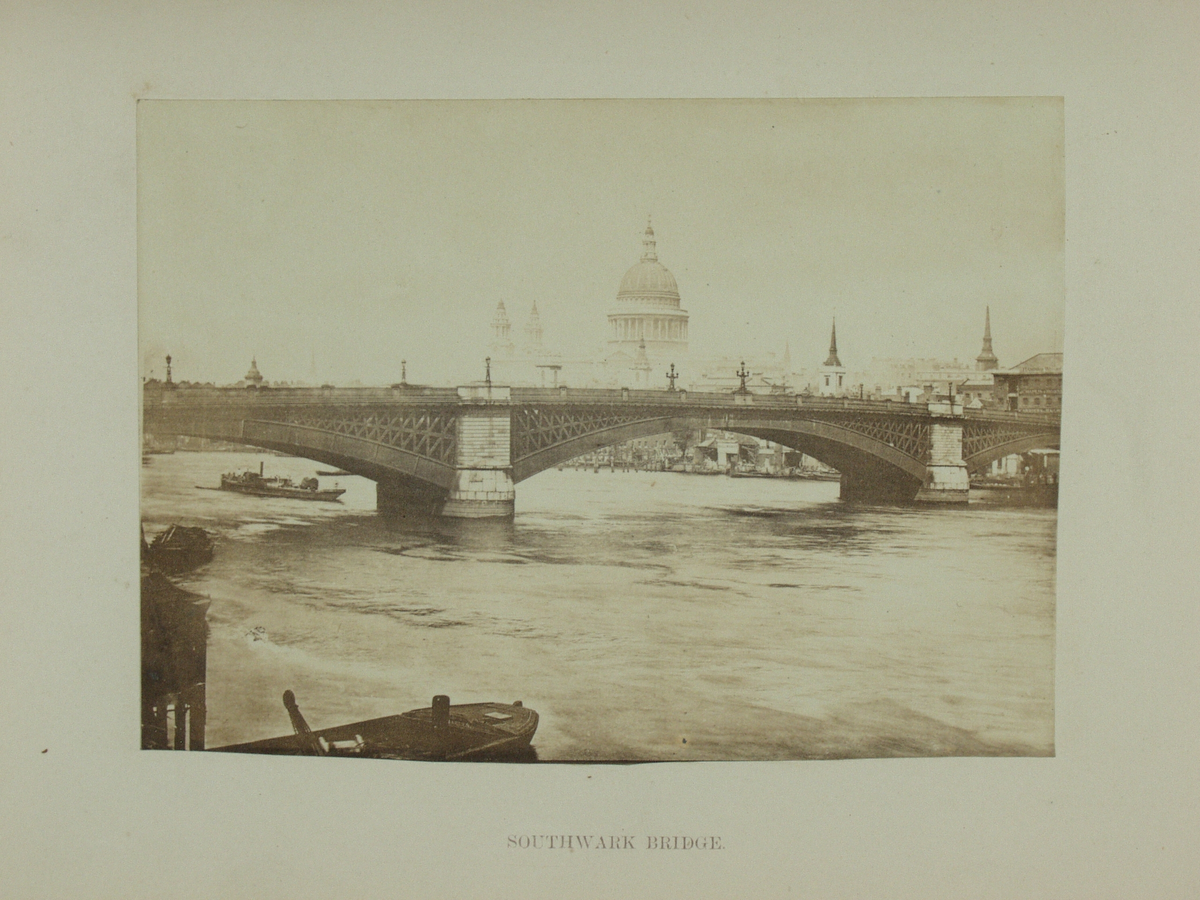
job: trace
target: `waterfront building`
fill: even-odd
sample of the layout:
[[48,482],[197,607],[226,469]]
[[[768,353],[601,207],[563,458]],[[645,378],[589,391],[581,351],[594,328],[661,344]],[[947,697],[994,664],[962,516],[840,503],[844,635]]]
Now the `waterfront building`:
[[957,384],[955,393],[961,398],[961,402],[967,407],[977,409],[993,405],[994,387],[994,378],[990,372],[975,375]]
[[982,351],[973,362],[932,358],[875,358],[861,377],[867,388],[865,394],[873,397],[903,399],[909,402],[918,402],[938,396],[957,395],[968,405],[987,406],[993,404],[993,373],[999,365],[992,347],[990,324],[990,309],[985,309],[985,322]]
[[995,400],[1011,410],[1032,411],[1042,409],[1061,410],[1062,392],[1062,352],[1050,352],[1037,354],[1008,369],[993,372]]

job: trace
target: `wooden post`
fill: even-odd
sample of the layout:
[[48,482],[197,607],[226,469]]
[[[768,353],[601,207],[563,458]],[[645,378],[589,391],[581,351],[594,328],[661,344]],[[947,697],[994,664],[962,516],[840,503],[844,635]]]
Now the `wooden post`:
[[205,683],[201,683],[191,688],[191,696],[189,704],[189,750],[205,750],[206,710]]
[[174,741],[173,750],[185,750],[187,733],[186,727],[187,713],[187,708],[182,690],[175,695],[174,712]]

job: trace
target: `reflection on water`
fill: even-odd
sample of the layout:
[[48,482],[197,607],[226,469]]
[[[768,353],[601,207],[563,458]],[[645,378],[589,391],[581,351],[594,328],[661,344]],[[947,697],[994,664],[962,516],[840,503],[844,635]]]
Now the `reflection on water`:
[[[181,583],[210,597],[208,746],[290,733],[280,694],[292,688],[313,728],[380,716],[428,704],[433,693],[448,693],[454,703],[522,700],[542,715],[534,744],[541,759],[745,759],[954,754],[1052,754],[1055,511],[974,504],[964,510],[842,504],[836,483],[571,470],[546,472],[518,486],[515,521],[385,518],[374,513],[374,484],[358,477],[321,478],[348,490],[339,504],[250,497],[210,490],[223,471],[259,466],[260,454],[177,453],[143,467],[143,513],[148,536],[172,522],[203,526],[216,536],[216,558]],[[305,460],[265,456],[268,474],[308,477],[317,466]]]

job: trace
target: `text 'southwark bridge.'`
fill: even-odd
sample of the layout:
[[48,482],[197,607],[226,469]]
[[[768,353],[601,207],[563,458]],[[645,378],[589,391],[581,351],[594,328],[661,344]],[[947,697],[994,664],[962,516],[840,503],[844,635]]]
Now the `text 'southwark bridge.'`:
[[146,434],[195,436],[276,450],[315,460],[377,481],[378,508],[385,510],[420,504],[454,517],[512,516],[516,484],[555,465],[598,448],[669,431],[699,428],[721,429],[770,440],[808,455],[842,472],[842,498],[966,503],[970,473],[1012,453],[1059,446],[1059,414],[971,410],[950,401],[916,404],[788,395],[723,394],[680,391],[538,389],[475,385],[453,388],[215,388],[149,383],[144,387],[143,420]]

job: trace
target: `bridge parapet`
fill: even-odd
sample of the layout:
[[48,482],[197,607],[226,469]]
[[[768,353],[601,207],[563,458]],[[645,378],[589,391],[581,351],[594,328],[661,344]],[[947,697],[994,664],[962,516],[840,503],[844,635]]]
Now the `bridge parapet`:
[[[202,407],[311,407],[318,406],[458,404],[464,402],[530,404],[607,405],[617,404],[648,405],[670,404],[686,407],[738,407],[746,405],[766,409],[844,410],[923,418],[941,414],[925,404],[863,399],[807,396],[796,394],[770,394],[685,391],[514,387],[477,385],[447,388],[410,385],[386,387],[272,387],[242,388],[193,385],[166,385],[151,382],[144,385],[143,395],[147,405]],[[955,403],[954,416],[985,421],[1059,426],[1059,413],[965,408]]]
[[782,409],[847,410],[884,413],[928,418],[930,410],[923,404],[913,404],[893,401],[807,396],[796,394],[772,394],[684,391],[616,389],[574,389],[512,388],[513,403],[601,405],[619,404],[646,405],[670,404],[691,407],[740,407],[748,405],[766,409]]
[[977,420],[979,421],[1048,426],[1054,428],[1059,428],[1061,421],[1061,415],[1057,412],[1032,412],[989,409],[973,409],[967,408],[964,413],[964,418]]
[[487,384],[477,384],[457,387],[456,392],[459,400],[466,403],[477,404],[507,403],[511,401],[511,387]]
[[927,409],[932,416],[939,418],[961,418],[965,412],[962,403],[949,400],[943,401],[930,401],[927,405]]
[[455,403],[459,398],[457,389],[415,386],[395,387],[346,387],[342,388],[308,387],[253,387],[245,388],[202,386],[167,386],[149,383],[144,386],[143,395],[146,402],[172,406],[180,405],[213,407],[246,405],[265,406],[296,406],[372,404],[400,404],[423,405],[431,403]]

